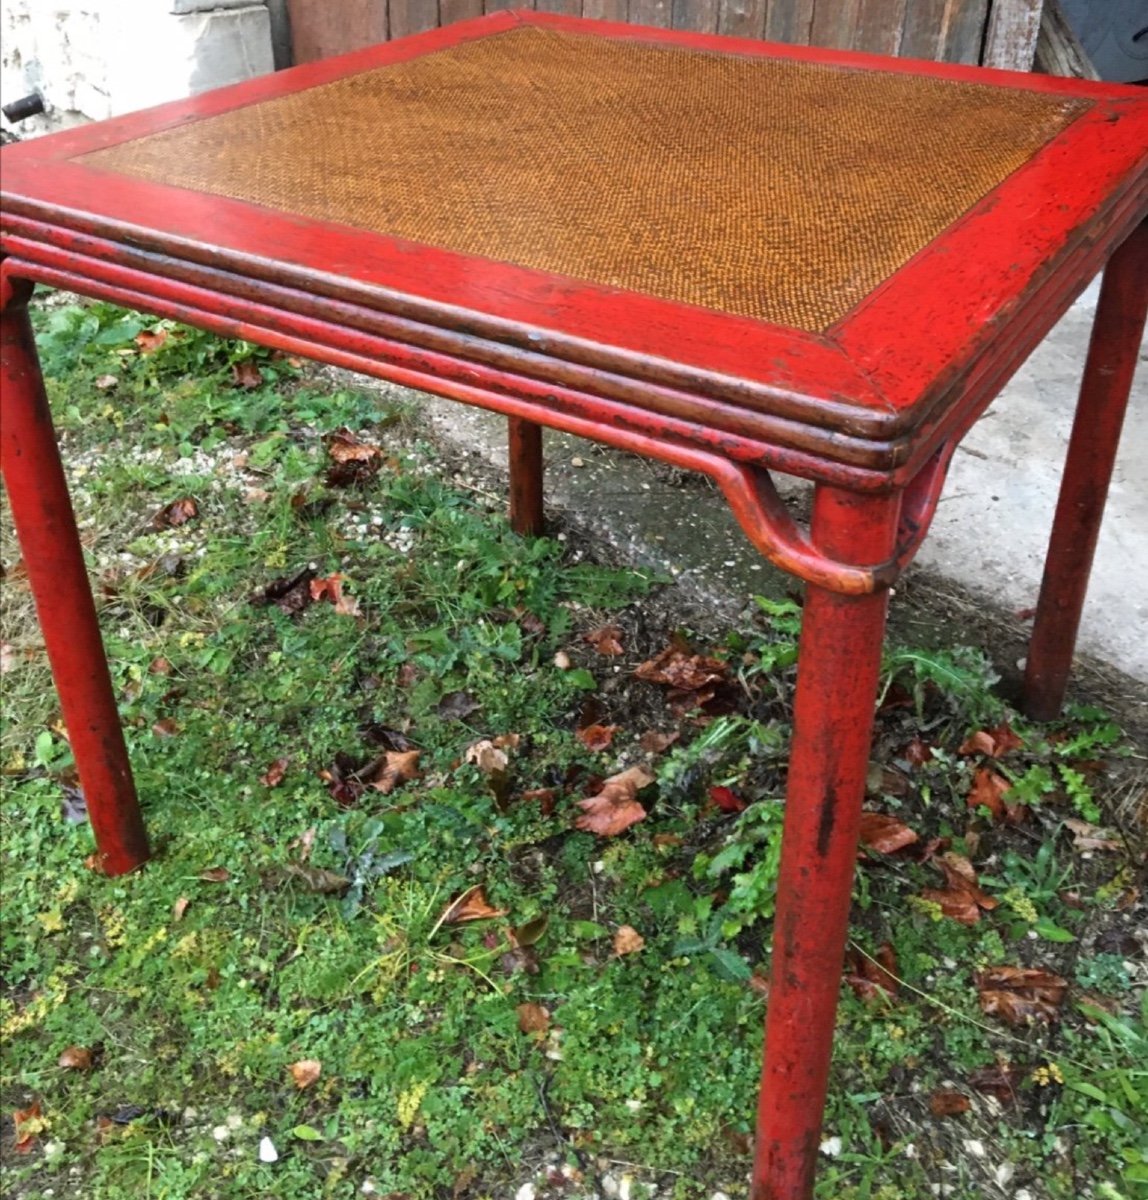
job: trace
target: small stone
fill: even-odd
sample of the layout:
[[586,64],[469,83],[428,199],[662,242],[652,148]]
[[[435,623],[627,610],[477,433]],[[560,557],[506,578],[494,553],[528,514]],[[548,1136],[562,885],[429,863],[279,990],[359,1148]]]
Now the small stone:
[[833,1136],[822,1141],[819,1148],[821,1153],[829,1157],[836,1157],[841,1154],[843,1147],[843,1143],[841,1137]]
[[520,1187],[515,1195],[515,1200],[535,1200],[536,1192],[533,1182],[528,1182]]
[[983,1142],[977,1139],[966,1139],[963,1143],[963,1147],[966,1153],[974,1158],[983,1159],[986,1155],[986,1150]]
[[601,1179],[599,1185],[604,1196],[609,1200],[617,1200],[619,1195],[620,1185],[618,1180],[612,1174],[606,1174]]
[[276,1162],[279,1158],[279,1154],[270,1137],[265,1136],[260,1140],[258,1152],[259,1161],[268,1164]]
[[585,466],[584,461],[581,457],[576,456],[571,459],[571,466],[578,468]]
[[231,1130],[225,1125],[216,1125],[212,1131],[212,1135],[215,1140],[220,1143],[225,1141],[229,1138]]

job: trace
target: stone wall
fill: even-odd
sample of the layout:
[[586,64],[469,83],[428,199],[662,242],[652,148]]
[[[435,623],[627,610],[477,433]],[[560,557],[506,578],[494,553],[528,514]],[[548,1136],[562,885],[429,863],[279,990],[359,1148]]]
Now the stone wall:
[[0,0],[0,94],[5,104],[38,90],[48,106],[45,115],[6,128],[22,137],[173,100],[265,73],[276,67],[272,15],[283,11],[275,0]]

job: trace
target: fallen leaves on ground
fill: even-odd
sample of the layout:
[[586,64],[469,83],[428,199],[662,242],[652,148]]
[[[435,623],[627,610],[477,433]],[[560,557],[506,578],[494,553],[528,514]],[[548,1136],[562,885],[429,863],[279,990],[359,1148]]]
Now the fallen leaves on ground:
[[508,910],[493,907],[486,896],[484,886],[480,884],[469,888],[447,906],[439,920],[438,925],[450,925],[506,916]]
[[90,1071],[93,1066],[93,1055],[91,1049],[77,1045],[73,1045],[66,1048],[60,1055],[57,1061],[57,1065],[64,1069],[82,1071]]
[[186,896],[180,896],[174,903],[172,909],[172,919],[173,923],[177,923],[182,920],[185,913],[190,902],[190,898]]
[[477,710],[480,706],[477,700],[467,692],[461,691],[455,691],[446,694],[441,698],[436,706],[437,715],[446,720],[462,720]]
[[418,777],[419,750],[404,751],[387,751],[358,768],[351,756],[342,752],[338,753],[332,766],[319,772],[319,776],[338,805],[343,808],[352,807],[367,790],[375,790],[387,796]]
[[300,1090],[304,1090],[314,1084],[320,1078],[322,1071],[322,1064],[320,1060],[306,1059],[297,1061],[291,1065],[288,1069],[295,1087]]
[[629,925],[621,925],[614,935],[613,944],[614,953],[619,957],[639,952],[645,945],[645,939],[636,929]]
[[167,738],[172,737],[179,733],[181,727],[174,718],[168,717],[157,721],[151,726],[151,731],[154,736],[161,738]]
[[509,764],[510,752],[516,749],[520,741],[519,734],[505,734],[492,739],[482,739],[468,747],[465,754],[465,761],[476,767],[486,778],[487,784],[499,805],[506,802],[509,788]]
[[981,1009],[988,1015],[995,1015],[1012,1025],[1027,1025],[1037,1021],[1048,1023],[1057,1021],[1068,987],[1067,980],[1044,969],[1004,966],[995,966],[978,972],[975,977]]
[[275,872],[285,880],[299,883],[306,890],[313,893],[336,895],[341,894],[351,886],[351,880],[342,875],[327,869],[296,863],[289,863],[276,868]]
[[276,578],[251,596],[250,601],[254,606],[261,607],[273,604],[287,614],[291,615],[304,611],[313,601],[309,584],[316,578],[316,572],[313,568],[307,567],[293,576]]
[[261,387],[264,381],[261,372],[253,360],[247,359],[232,365],[232,381],[235,386],[247,390],[251,390]]
[[575,822],[576,828],[606,837],[616,836],[632,825],[645,819],[647,814],[636,798],[638,792],[654,781],[654,776],[641,767],[632,767],[606,780],[597,794],[577,802],[584,812]]
[[550,1026],[550,1015],[547,1009],[540,1004],[529,1002],[517,1004],[516,1009],[519,1030],[525,1034],[541,1034],[547,1032]]
[[259,782],[269,788],[278,787],[282,782],[290,764],[288,758],[284,757],[273,761],[265,773],[259,777]]
[[912,785],[907,775],[894,767],[875,762],[870,762],[866,778],[866,794],[873,796],[886,796],[900,799],[909,795],[912,789]]
[[1018,1089],[1026,1072],[1005,1061],[973,1070],[968,1077],[969,1086],[982,1093],[992,1096],[1002,1104],[1016,1102]]
[[929,1109],[934,1117],[948,1117],[962,1114],[970,1110],[971,1102],[969,1098],[960,1092],[953,1089],[938,1089],[932,1093],[929,1099]]
[[27,1108],[13,1112],[13,1119],[15,1130],[15,1140],[13,1148],[17,1153],[25,1154],[31,1152],[37,1140],[37,1136],[46,1126],[42,1113],[40,1100],[35,1100]]
[[945,877],[946,887],[942,889],[925,889],[921,894],[922,898],[938,904],[943,914],[961,923],[971,925],[979,922],[981,910],[990,911],[998,907],[999,902],[982,891],[978,885],[976,871],[966,857],[949,851],[935,860]]
[[908,744],[902,754],[903,759],[911,766],[915,768],[925,765],[934,758],[933,748],[919,737],[914,737]]
[[585,634],[583,640],[592,646],[599,654],[610,657],[621,656],[624,652],[621,643],[621,630],[617,625],[608,624]]
[[207,882],[220,883],[228,881],[231,877],[231,873],[226,867],[220,866],[204,869],[199,876],[200,880]]
[[134,338],[134,342],[142,354],[150,354],[162,347],[168,339],[169,331],[161,327],[151,330],[145,330],[138,333]]
[[972,787],[966,799],[967,807],[974,809],[984,807],[990,812],[994,821],[1007,823],[1015,826],[1021,824],[1028,817],[1029,811],[1024,804],[1011,804],[1004,798],[1013,789],[1010,781],[988,767],[980,767],[975,773]]
[[1122,844],[1111,832],[1076,818],[1067,818],[1063,824],[1073,833],[1073,848],[1078,851],[1118,851],[1122,849]]
[[680,731],[673,731],[665,732],[657,730],[649,730],[642,734],[639,740],[639,746],[645,752],[652,755],[663,753],[668,747],[680,739]]
[[858,950],[851,952],[846,981],[858,996],[867,1003],[894,997],[897,992],[897,964],[894,950],[888,942],[881,944],[874,955],[870,956]]
[[576,735],[579,741],[591,751],[602,751],[608,748],[620,726],[614,725],[604,725],[595,723],[577,730]]
[[183,497],[170,503],[153,515],[151,522],[152,528],[159,530],[181,527],[198,516],[198,505],[193,497]]
[[326,441],[330,464],[326,477],[327,485],[334,487],[347,487],[361,485],[370,481],[378,472],[382,464],[382,451],[379,446],[366,443],[344,427],[328,435]]
[[5,674],[12,670],[16,664],[17,660],[17,654],[12,644],[6,641],[0,641],[0,674]]
[[634,672],[636,678],[668,688],[667,700],[673,710],[683,714],[693,709],[701,709],[711,713],[714,707],[725,708],[729,699],[728,664],[712,657],[694,653],[685,641],[676,636],[670,645],[653,658],[639,665]]
[[998,758],[1014,750],[1023,748],[1023,742],[1012,730],[1008,723],[1004,722],[992,730],[980,730],[973,733],[958,749],[958,753],[964,755],[980,754],[989,757]]
[[361,612],[358,600],[343,593],[343,586],[346,577],[338,573],[320,578],[312,578],[308,584],[312,601],[329,600],[340,615],[359,616]]
[[541,816],[551,816],[557,803],[558,792],[557,788],[538,788],[523,792],[517,799],[522,802],[536,802],[539,806]]
[[859,841],[862,846],[882,854],[892,854],[918,841],[919,837],[917,833],[900,820],[888,814],[877,812],[863,812],[861,818]]

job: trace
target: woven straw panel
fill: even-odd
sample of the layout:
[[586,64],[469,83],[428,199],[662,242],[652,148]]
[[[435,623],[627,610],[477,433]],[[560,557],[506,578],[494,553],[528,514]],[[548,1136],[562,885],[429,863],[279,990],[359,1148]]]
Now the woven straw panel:
[[811,331],[824,330],[1033,155],[1087,105],[1027,91],[691,50],[521,27],[95,152],[83,161],[108,170],[588,281]]

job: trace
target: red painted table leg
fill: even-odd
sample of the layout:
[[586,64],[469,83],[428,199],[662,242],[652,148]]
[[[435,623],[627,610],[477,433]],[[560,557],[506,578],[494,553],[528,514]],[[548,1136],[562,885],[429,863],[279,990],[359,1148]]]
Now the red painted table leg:
[[13,300],[0,315],[0,381],[3,385],[0,427],[0,460],[19,540],[103,870],[110,875],[119,875],[140,866],[150,855],[112,689],[77,530],[45,393],[26,307],[26,295]]
[[1143,224],[1113,255],[1105,271],[1050,541],[1026,667],[1023,708],[1029,717],[1044,721],[1058,716],[1064,700],[1084,600],[1148,308],[1148,226]]
[[543,504],[542,428],[537,423],[511,416],[508,420],[509,439],[510,521],[515,532],[524,536],[539,536],[544,530]]
[[[752,1200],[807,1200],[812,1194],[839,993],[888,598],[884,589],[868,595],[846,596],[811,585],[807,587],[800,646],[793,740],[790,761],[756,1146]],[[820,486],[814,503],[812,538],[823,552],[860,565],[884,562],[893,554],[900,496],[865,497]]]

